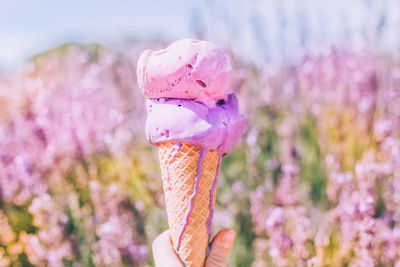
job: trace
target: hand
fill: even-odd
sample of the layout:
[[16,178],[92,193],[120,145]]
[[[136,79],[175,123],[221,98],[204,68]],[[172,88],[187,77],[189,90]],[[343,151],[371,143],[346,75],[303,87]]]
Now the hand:
[[[211,243],[211,248],[209,254],[206,259],[205,263],[205,267],[225,267],[227,264],[230,252],[235,236],[235,232],[230,229],[225,229],[218,232]],[[173,248],[170,235],[170,231],[166,230],[154,240],[152,246],[154,259],[156,267],[179,267],[183,266],[180,260],[176,254]]]

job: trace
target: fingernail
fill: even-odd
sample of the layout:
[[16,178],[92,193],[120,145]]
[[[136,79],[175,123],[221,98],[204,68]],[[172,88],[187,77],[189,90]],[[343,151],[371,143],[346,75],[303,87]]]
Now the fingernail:
[[230,230],[226,232],[222,240],[222,245],[225,249],[229,249],[232,245],[233,241],[235,237],[235,232],[232,230]]

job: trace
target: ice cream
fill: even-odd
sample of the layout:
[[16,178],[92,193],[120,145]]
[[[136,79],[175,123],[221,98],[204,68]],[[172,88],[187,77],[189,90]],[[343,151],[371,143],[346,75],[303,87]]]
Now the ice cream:
[[245,124],[244,116],[239,113],[237,96],[228,93],[231,75],[231,65],[225,53],[210,42],[187,39],[183,39],[172,44],[164,50],[143,52],[139,59],[137,69],[139,87],[147,98],[147,108],[146,133],[148,140],[159,148],[159,153],[166,204],[172,242],[175,250],[185,266],[196,267],[203,266],[210,237],[212,219],[221,161],[222,157],[230,152],[242,134]]
[[148,117],[146,123],[146,133],[147,137],[151,143],[156,144],[160,142],[172,141],[178,143],[186,142],[200,146],[205,149],[210,150],[216,150],[223,154],[229,153],[241,135],[244,125],[244,121],[243,116],[239,114],[237,97],[233,94],[229,94],[226,101],[206,105],[200,102],[183,99],[151,99],[147,100],[147,105]]
[[138,61],[137,67],[137,71],[139,86],[147,98],[158,98],[162,97],[167,98],[190,99],[203,102],[216,101],[224,98],[230,85],[231,75],[231,67],[229,59],[223,51],[210,42],[188,39],[183,39],[173,43],[165,49],[155,51],[147,50],[142,53]]

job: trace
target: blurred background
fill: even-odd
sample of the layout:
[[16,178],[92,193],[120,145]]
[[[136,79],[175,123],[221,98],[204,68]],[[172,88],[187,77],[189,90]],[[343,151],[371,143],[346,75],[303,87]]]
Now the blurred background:
[[136,64],[139,54],[146,49],[159,49],[178,39],[188,37],[210,40],[228,52],[233,64],[232,92],[238,93],[241,111],[248,118],[245,134],[234,150],[223,161],[212,228],[212,234],[225,227],[233,228],[237,234],[229,266],[400,266],[400,2],[396,0],[300,0],[296,1],[282,0],[125,1],[48,1],[0,0],[0,266],[152,266],[151,241],[168,227],[157,152],[146,140],[144,133],[145,110],[144,99],[137,87]]

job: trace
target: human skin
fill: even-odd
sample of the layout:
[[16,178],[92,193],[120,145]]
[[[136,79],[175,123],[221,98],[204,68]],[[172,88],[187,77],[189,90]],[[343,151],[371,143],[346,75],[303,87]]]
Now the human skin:
[[[205,267],[226,267],[228,262],[229,256],[234,240],[235,236],[235,232],[230,229],[223,229],[217,233],[213,240],[211,244],[210,250],[205,262]],[[170,235],[170,231],[166,230],[153,241],[152,247],[153,251],[153,255],[156,267],[179,267],[183,266],[179,258],[176,254],[173,248]]]

